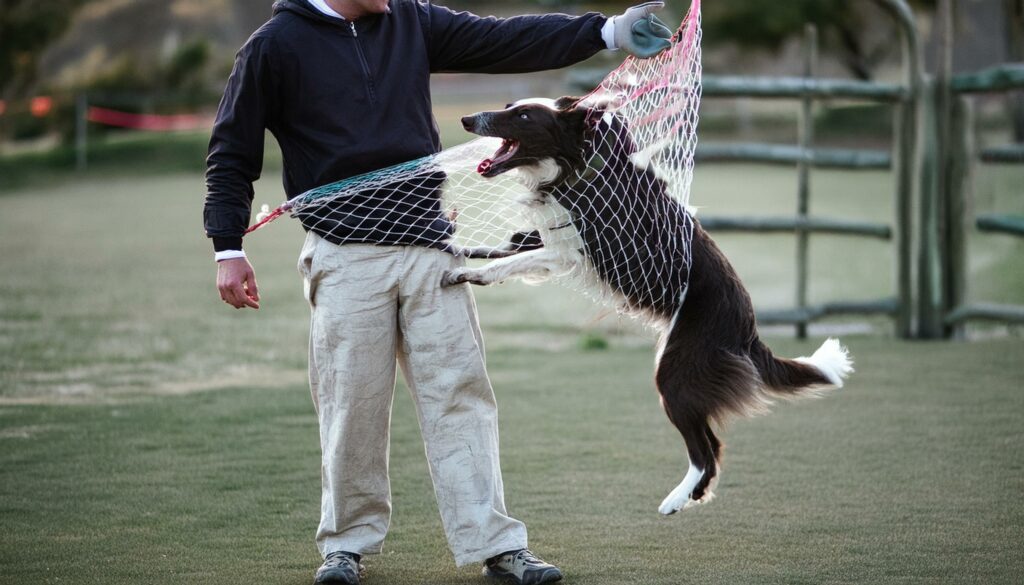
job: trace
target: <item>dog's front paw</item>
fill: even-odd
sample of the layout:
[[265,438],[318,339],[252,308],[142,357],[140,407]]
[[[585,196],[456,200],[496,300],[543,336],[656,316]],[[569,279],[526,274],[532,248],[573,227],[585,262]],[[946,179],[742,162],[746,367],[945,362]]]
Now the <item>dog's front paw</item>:
[[441,287],[446,287],[451,286],[465,282],[463,270],[454,270],[452,271],[446,271],[442,274],[441,283]]
[[441,286],[446,287],[464,283],[468,283],[478,285],[486,285],[491,283],[484,280],[478,275],[471,270],[464,268],[460,268],[450,271],[445,271],[442,275]]

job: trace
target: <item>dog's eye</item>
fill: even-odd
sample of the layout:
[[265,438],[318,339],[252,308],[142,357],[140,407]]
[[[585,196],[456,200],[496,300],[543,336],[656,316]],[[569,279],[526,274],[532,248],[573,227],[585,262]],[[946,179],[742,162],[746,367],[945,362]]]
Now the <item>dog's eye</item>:
[[529,118],[528,114],[526,113],[521,113],[519,117],[524,120],[528,120]]

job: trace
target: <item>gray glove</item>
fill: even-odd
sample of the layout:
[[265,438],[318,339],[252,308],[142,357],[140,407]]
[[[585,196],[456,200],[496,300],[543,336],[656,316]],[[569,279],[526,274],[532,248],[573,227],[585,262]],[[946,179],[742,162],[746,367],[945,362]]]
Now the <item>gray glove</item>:
[[654,1],[644,3],[627,9],[623,14],[613,17],[612,22],[614,29],[614,41],[616,48],[621,48],[630,54],[640,58],[649,58],[655,56],[671,46],[672,31],[652,13],[664,7],[664,1]]

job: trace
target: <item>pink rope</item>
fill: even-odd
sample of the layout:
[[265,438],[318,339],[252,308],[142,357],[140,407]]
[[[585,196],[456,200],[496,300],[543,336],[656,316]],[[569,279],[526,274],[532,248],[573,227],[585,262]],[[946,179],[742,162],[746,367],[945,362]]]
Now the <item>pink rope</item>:
[[244,233],[246,235],[254,231],[276,219],[282,215],[291,208],[290,204],[286,202],[275,209],[264,218],[255,224],[249,227]]
[[138,114],[93,106],[88,108],[87,119],[91,122],[118,127],[149,131],[165,131],[205,129],[212,127],[213,121],[212,117],[193,114],[161,115],[153,114]]

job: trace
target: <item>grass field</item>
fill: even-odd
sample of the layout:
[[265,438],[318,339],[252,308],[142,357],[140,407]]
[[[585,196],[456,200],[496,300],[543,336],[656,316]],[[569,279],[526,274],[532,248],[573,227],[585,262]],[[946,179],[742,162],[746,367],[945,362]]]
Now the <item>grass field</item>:
[[[52,181],[0,195],[0,583],[308,583],[318,561],[312,538],[318,516],[319,472],[316,425],[304,378],[307,310],[294,264],[302,236],[295,222],[282,220],[247,241],[264,297],[259,313],[228,310],[213,289],[214,269],[200,223],[203,179],[194,173],[154,177],[92,176],[78,182]],[[1024,391],[1024,342],[1017,331],[986,330],[972,343],[908,343],[894,340],[885,321],[857,328],[840,321],[820,325],[815,340],[800,343],[773,329],[768,340],[781,355],[806,354],[827,330],[842,330],[859,368],[846,389],[828,399],[777,406],[773,415],[736,423],[723,433],[728,446],[718,501],[665,519],[655,507],[680,478],[685,461],[680,440],[661,412],[651,384],[652,339],[627,321],[605,317],[589,301],[561,287],[509,285],[477,292],[500,407],[504,467],[509,509],[530,526],[532,548],[564,567],[568,583],[1019,583],[1024,569]],[[395,513],[384,556],[370,559],[366,584],[481,583],[476,567],[455,571],[441,531],[411,402],[401,389],[396,400],[392,460]],[[873,298],[891,291],[891,258],[884,243],[818,237],[812,243],[812,299]],[[785,213],[793,208],[793,173],[780,169],[710,166],[697,172],[694,200],[707,213]],[[785,307],[792,298],[791,237],[731,236],[719,238],[762,307]],[[1009,238],[987,237],[972,240],[972,297],[1024,303],[1024,245]],[[814,211],[868,219],[888,218],[891,181],[886,174],[816,173]],[[988,208],[1021,212],[1015,176],[993,170],[978,184],[978,202]],[[276,203],[281,197],[273,171],[258,189],[258,202]],[[587,352],[592,335],[609,340],[609,350]]]

